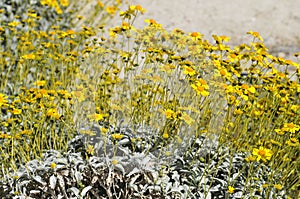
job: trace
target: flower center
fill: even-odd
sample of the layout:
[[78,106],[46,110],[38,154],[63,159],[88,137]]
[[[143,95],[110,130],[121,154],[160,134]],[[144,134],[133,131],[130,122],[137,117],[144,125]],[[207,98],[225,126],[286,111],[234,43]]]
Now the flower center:
[[258,153],[260,156],[265,156],[266,155],[266,151],[264,150],[259,150]]

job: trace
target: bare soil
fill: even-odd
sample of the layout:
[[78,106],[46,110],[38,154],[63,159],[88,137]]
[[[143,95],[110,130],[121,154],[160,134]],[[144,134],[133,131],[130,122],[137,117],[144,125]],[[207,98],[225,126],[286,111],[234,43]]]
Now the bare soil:
[[131,4],[139,4],[148,11],[138,18],[135,24],[136,28],[145,26],[144,19],[151,18],[162,24],[165,29],[171,30],[175,28],[179,28],[187,32],[192,32],[196,31],[204,34],[204,38],[210,40],[212,34],[231,36],[230,44],[233,45],[243,43],[251,42],[251,37],[245,33],[251,30],[259,32],[264,39],[267,47],[271,52],[283,57],[297,60],[291,56],[295,53],[300,51],[300,0],[230,0],[226,1],[222,0],[127,0]]

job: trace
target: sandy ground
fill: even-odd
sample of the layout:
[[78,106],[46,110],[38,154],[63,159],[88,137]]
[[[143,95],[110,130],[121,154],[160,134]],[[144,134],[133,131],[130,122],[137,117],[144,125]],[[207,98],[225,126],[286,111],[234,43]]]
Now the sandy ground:
[[196,31],[204,34],[204,38],[210,40],[212,34],[231,36],[230,44],[238,44],[242,42],[250,42],[250,36],[245,33],[251,30],[258,31],[265,40],[266,46],[274,53],[278,54],[284,57],[289,57],[294,53],[300,51],[300,0],[211,0],[127,0],[132,4],[139,4],[148,10],[144,15],[140,16],[135,24],[136,28],[145,26],[144,19],[151,18],[162,24],[164,28],[171,30],[175,28],[179,28],[187,32],[191,32]]

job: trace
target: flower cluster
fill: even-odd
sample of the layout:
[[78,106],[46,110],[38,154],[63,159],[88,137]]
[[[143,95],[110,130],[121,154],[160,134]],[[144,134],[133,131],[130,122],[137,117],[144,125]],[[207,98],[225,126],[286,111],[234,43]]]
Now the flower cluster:
[[[199,196],[223,196],[234,198],[256,196],[278,198],[283,196],[294,197],[299,185],[299,157],[300,122],[299,118],[300,68],[299,63],[270,54],[259,32],[248,31],[250,43],[233,46],[228,45],[229,37],[213,35],[213,42],[209,42],[198,32],[189,33],[179,29],[168,31],[154,19],[145,19],[146,27],[139,29],[135,28],[133,23],[139,15],[146,11],[141,5],[130,5],[126,11],[118,11],[124,1],[92,1],[85,6],[91,6],[93,11],[83,16],[82,2],[55,1],[41,0],[38,5],[41,9],[34,10],[34,6],[26,13],[20,16],[12,16],[0,5],[0,17],[4,19],[0,26],[1,41],[0,60],[0,110],[2,114],[0,121],[0,148],[2,168],[0,178],[5,179],[11,172],[30,160],[42,158],[44,150],[68,151],[67,143],[76,136],[81,135],[93,137],[93,142],[82,142],[79,148],[83,148],[82,158],[89,159],[100,154],[108,155],[112,167],[118,167],[128,160],[119,154],[124,154],[123,146],[129,149],[135,156],[151,154],[162,159],[156,171],[162,186],[157,190],[169,190],[164,194],[175,197],[176,189]],[[199,139],[204,137],[219,144],[212,149],[210,145],[199,145]],[[118,13],[122,21],[119,25],[111,26],[105,24]],[[59,167],[58,161],[51,161],[50,167],[53,171]],[[206,178],[213,179],[214,188],[206,189],[210,186]],[[131,185],[143,195],[148,194],[137,186]],[[53,21],[46,21],[49,12],[55,17]],[[269,175],[263,176],[257,174],[258,168]],[[225,158],[213,156],[222,153],[227,150]],[[176,179],[165,184],[162,179]],[[177,162],[173,162],[172,157],[178,157]],[[187,178],[187,172],[194,174]],[[237,185],[240,179],[244,184]],[[196,176],[204,174],[201,179]],[[189,179],[184,182],[178,179]],[[185,169],[178,169],[180,165]]]

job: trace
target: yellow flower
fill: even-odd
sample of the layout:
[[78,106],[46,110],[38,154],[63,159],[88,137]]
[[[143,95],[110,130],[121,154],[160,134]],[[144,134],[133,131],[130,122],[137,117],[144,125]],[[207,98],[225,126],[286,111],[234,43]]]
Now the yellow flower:
[[252,162],[256,160],[256,157],[251,155],[247,157],[244,159],[248,162]]
[[21,58],[28,60],[34,60],[35,59],[35,55],[33,54],[26,54],[28,55],[23,55]]
[[262,185],[263,188],[267,188],[269,185],[270,184],[266,184],[266,183]]
[[227,42],[230,40],[230,37],[222,35],[218,37],[221,39],[219,40]]
[[219,70],[220,75],[223,76],[227,76],[228,74],[228,73],[226,69],[223,69]]
[[86,151],[88,154],[93,155],[94,155],[94,149],[93,145],[88,145]]
[[22,109],[14,109],[11,111],[13,113],[11,114],[18,115],[22,113]]
[[36,81],[34,84],[34,85],[39,86],[45,86],[46,82],[47,81],[44,80],[40,81]]
[[234,114],[239,115],[243,114],[243,111],[239,109],[235,109],[237,110],[234,110]]
[[274,131],[279,135],[284,135],[285,133],[286,132],[281,129],[275,129]]
[[113,165],[117,165],[118,164],[118,160],[114,159],[111,161]]
[[143,15],[146,11],[146,9],[145,9],[141,6],[139,5],[137,5],[135,6],[135,10],[136,10],[142,13]]
[[153,19],[145,19],[144,21],[149,24],[150,27],[159,28],[163,27],[162,26],[162,25],[158,23]]
[[203,96],[208,96],[209,94],[209,92],[205,90],[205,88],[201,85],[198,84],[198,85],[193,84],[191,85],[193,89],[198,93],[196,94],[201,94]]
[[165,139],[168,139],[169,138],[169,134],[167,133],[163,133],[162,137]]
[[283,128],[285,132],[286,131],[289,131],[291,133],[295,133],[296,130],[297,132],[300,128],[300,126],[296,124],[292,123],[285,123]]
[[57,6],[56,5],[55,10],[57,13],[58,14],[62,14],[63,12],[59,6]]
[[203,97],[204,95],[204,97],[209,95],[209,92],[206,90],[210,88],[209,87],[206,82],[205,80],[201,79],[195,81],[196,84],[191,84],[191,87],[198,93],[196,94],[201,94]]
[[[291,108],[292,111],[296,113],[299,111],[300,111],[300,106],[298,105],[292,105]],[[300,92],[299,90],[298,92]]]
[[257,38],[261,41],[263,41],[263,39],[258,32],[250,31],[246,33],[249,34],[255,37],[256,38]]
[[256,160],[258,161],[263,160],[265,162],[266,160],[270,160],[273,154],[273,152],[269,149],[265,148],[261,146],[260,145],[259,149],[254,148],[252,154],[252,155],[256,156]]
[[115,133],[116,134],[112,134],[111,137],[114,139],[118,139],[119,140],[123,138],[125,136],[123,134]]
[[190,76],[194,76],[196,73],[196,72],[193,68],[188,66],[184,66],[184,70],[185,68],[184,73],[185,74],[186,74]]
[[67,7],[69,4],[69,0],[60,0],[61,5],[65,7]]
[[72,91],[72,95],[80,102],[83,102],[85,100],[85,96],[84,91],[80,90],[76,90],[78,91]]
[[108,129],[104,127],[103,126],[100,130],[103,135],[106,135],[108,133]]
[[99,7],[103,9],[104,7],[104,3],[102,1],[98,1],[97,4]]
[[0,138],[6,139],[10,139],[12,137],[10,135],[3,133],[1,133],[0,136]]
[[117,7],[113,6],[108,6],[106,9],[107,13],[111,15],[114,15],[116,13],[117,9]]
[[189,116],[189,115],[184,112],[180,118],[181,119],[185,121],[188,125],[191,125],[194,121],[194,119]]
[[8,22],[8,26],[15,27],[19,25],[20,23],[21,22],[14,21],[9,23]]
[[169,119],[173,117],[174,119],[175,116],[175,112],[172,110],[171,109],[167,109],[165,112],[166,118]]
[[8,97],[5,95],[0,93],[0,108],[3,104],[4,105],[8,102],[7,99]]
[[29,135],[33,133],[33,131],[31,130],[24,130],[20,132],[20,134],[25,135]]
[[92,121],[96,121],[97,122],[103,120],[106,115],[104,114],[92,114],[88,116]]
[[55,169],[56,167],[56,163],[52,162],[50,166],[52,168],[50,169]]
[[283,188],[281,184],[275,184],[274,187],[275,188],[280,191],[280,190],[284,189]]
[[250,93],[254,94],[256,91],[255,87],[253,86],[251,86],[251,87],[247,89]]
[[291,138],[287,141],[286,140],[286,144],[290,146],[294,146],[294,147],[299,145],[299,140],[296,138],[293,137]]
[[265,112],[258,110],[253,110],[253,114],[256,116],[259,116],[263,114]]
[[167,65],[160,66],[161,71],[165,72],[169,74],[173,71],[175,71],[173,70],[177,67],[171,64],[165,64]]
[[49,110],[48,108],[46,115],[51,117],[52,118],[60,119],[59,118],[61,117],[58,113],[56,108],[50,108]]
[[201,39],[201,34],[198,32],[193,32],[189,34],[192,38],[197,39]]
[[248,96],[242,94],[241,97],[246,101],[248,101],[249,97],[248,99]]
[[228,188],[227,192],[231,194],[234,193],[235,188],[231,186],[228,186]]

